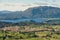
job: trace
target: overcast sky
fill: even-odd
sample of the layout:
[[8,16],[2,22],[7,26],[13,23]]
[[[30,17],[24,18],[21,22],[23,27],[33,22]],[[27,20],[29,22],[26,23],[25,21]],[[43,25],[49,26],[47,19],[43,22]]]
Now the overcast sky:
[[60,0],[0,0],[0,3],[28,3],[26,4],[31,3],[33,3],[37,2],[38,3],[43,2],[54,3],[58,3],[59,5],[60,1]]
[[[30,7],[34,6],[38,4],[40,5],[44,5],[45,4],[46,5],[47,4],[55,6],[55,5],[60,7],[60,0],[0,0],[0,10],[23,10]],[[31,4],[31,5],[30,6],[30,4]]]

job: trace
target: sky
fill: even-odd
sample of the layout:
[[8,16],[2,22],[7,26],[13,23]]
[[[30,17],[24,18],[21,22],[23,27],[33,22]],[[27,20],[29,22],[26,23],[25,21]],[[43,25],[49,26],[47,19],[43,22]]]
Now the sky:
[[25,10],[30,7],[33,7],[43,5],[55,6],[60,7],[60,0],[0,0],[0,10],[4,10],[17,11],[21,11]]

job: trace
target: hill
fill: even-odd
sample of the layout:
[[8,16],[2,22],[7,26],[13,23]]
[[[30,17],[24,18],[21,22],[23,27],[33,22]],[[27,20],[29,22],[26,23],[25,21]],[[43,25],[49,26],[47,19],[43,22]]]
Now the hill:
[[0,11],[0,20],[11,20],[22,19],[26,19],[39,18],[60,18],[60,8],[48,6],[41,6],[37,7],[33,7],[28,9],[24,11],[12,11],[14,12],[8,11]]

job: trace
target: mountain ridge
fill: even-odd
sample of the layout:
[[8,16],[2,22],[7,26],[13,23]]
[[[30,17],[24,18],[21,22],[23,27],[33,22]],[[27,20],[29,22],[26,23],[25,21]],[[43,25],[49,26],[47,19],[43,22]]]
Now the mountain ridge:
[[0,20],[8,20],[21,19],[25,19],[38,18],[60,18],[60,8],[48,6],[39,6],[37,7],[33,7],[26,9],[28,10],[22,11],[13,11],[15,12],[9,11],[0,11]]

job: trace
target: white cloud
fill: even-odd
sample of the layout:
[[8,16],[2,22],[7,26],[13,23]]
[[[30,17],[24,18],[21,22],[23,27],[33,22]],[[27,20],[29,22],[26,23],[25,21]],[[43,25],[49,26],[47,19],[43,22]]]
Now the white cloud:
[[8,4],[0,3],[0,10],[5,10],[16,11],[22,10],[22,11],[27,9],[27,8],[36,6],[38,5],[34,5],[32,4],[33,5],[27,4],[22,4],[14,3],[16,4],[12,3],[14,4]]
[[0,3],[0,10],[4,10],[15,11],[23,11],[31,7],[40,6],[46,6],[44,5],[51,6],[60,7],[60,5],[53,4],[41,3],[28,4],[16,3]]

